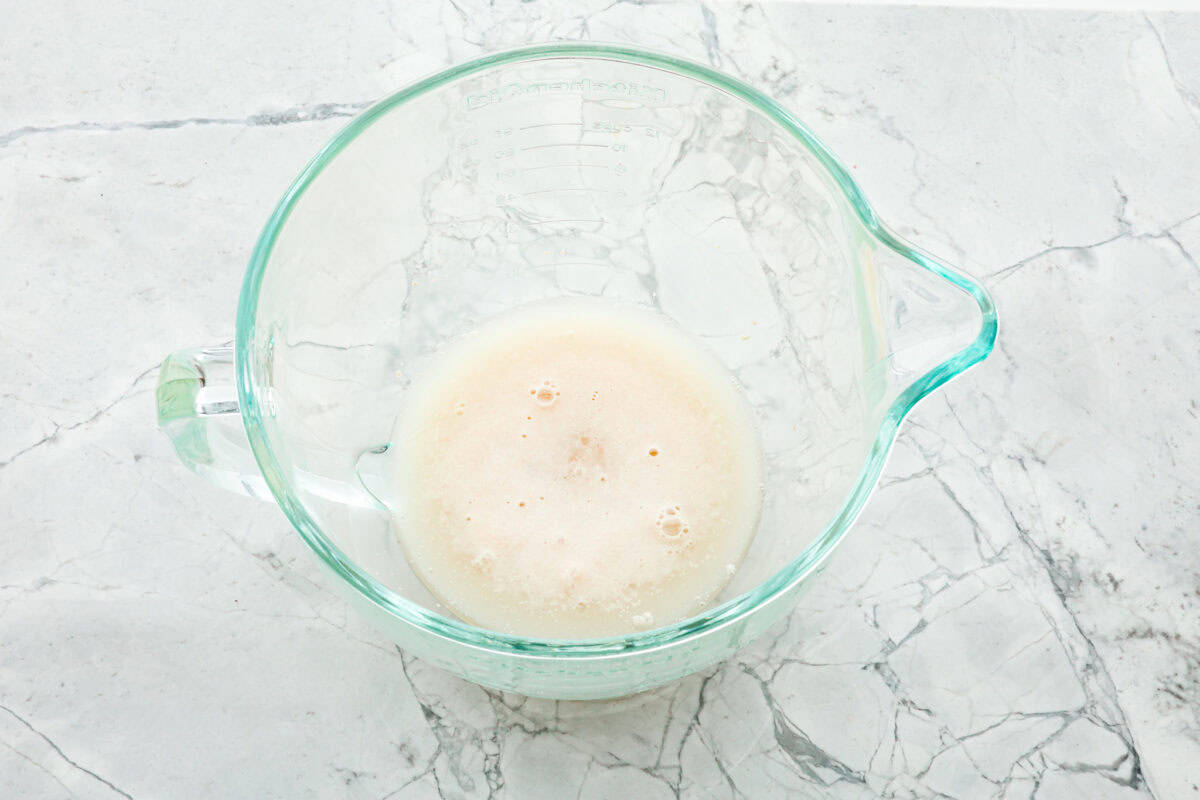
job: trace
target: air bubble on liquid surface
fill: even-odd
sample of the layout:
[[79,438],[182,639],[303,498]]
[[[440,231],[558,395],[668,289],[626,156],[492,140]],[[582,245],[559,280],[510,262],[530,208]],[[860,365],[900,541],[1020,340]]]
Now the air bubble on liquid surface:
[[661,535],[670,541],[676,541],[690,532],[689,527],[678,506],[663,508],[659,513],[655,523],[657,529]]
[[542,407],[550,407],[561,394],[555,384],[548,380],[539,385],[531,389],[530,392],[536,404]]
[[495,554],[490,550],[484,549],[477,552],[470,562],[471,567],[478,573],[485,574],[490,573],[495,562]]

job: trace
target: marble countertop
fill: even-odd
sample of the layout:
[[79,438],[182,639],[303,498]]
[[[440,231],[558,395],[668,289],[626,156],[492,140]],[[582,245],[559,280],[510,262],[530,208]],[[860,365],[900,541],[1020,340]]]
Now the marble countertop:
[[[271,797],[442,798],[1069,798],[1200,797],[1200,62],[1200,16],[701,3],[371,2],[49,4],[19,0],[7,6],[0,79],[0,797],[41,798]],[[883,216],[905,235],[985,280],[1000,309],[1002,332],[994,357],[920,404],[902,431],[879,490],[834,562],[789,619],[727,663],[645,695],[608,703],[554,703],[483,691],[399,653],[332,594],[317,563],[275,507],[213,489],[181,466],[152,421],[156,368],[168,350],[230,340],[240,275],[261,224],[296,171],[360,107],[425,73],[486,51],[555,37],[628,41],[701,59],[758,85],[796,111],[850,165]]]

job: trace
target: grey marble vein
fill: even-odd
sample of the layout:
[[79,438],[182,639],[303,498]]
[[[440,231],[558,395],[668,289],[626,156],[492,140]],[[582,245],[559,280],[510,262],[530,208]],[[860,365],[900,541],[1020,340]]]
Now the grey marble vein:
[[63,124],[45,127],[27,126],[0,134],[0,148],[26,136],[76,131],[97,131],[112,132],[130,130],[170,130],[188,126],[228,125],[239,126],[275,126],[340,118],[351,117],[369,106],[369,102],[348,103],[322,103],[311,106],[298,106],[275,112],[263,112],[239,118],[199,117],[142,121],[123,121],[107,122],[89,121]]
[[[0,706],[0,710],[5,712],[31,732],[41,739],[52,749],[55,754],[73,768],[95,780],[120,796],[133,800],[129,794],[113,784],[108,780],[73,760],[62,751],[57,744],[42,732],[37,729],[16,712],[6,706]],[[37,767],[55,780],[56,784],[65,789],[68,788],[51,773],[27,755],[16,748],[8,745],[13,753]]]

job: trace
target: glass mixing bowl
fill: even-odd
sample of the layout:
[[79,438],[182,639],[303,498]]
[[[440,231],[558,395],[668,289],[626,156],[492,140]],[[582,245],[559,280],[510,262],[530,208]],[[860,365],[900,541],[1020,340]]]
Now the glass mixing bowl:
[[[876,482],[899,424],[918,399],[989,354],[998,328],[993,307],[983,287],[899,238],[880,222],[845,169],[792,113],[740,81],[686,60],[621,46],[558,44],[523,48],[474,60],[400,90],[358,116],[311,161],[281,199],[253,251],[239,300],[235,347],[188,350],[166,358],[157,391],[159,421],[187,466],[225,486],[276,501],[349,598],[404,650],[476,683],[535,696],[584,699],[625,695],[681,677],[726,657],[787,613],[845,534]],[[730,586],[700,615],[659,629],[601,640],[540,640],[475,628],[448,615],[409,569],[394,527],[402,516],[381,509],[370,488],[384,476],[392,426],[409,388],[446,342],[510,307],[563,296],[593,296],[660,311],[706,343],[736,376],[757,416],[764,449],[764,503],[758,534]]]

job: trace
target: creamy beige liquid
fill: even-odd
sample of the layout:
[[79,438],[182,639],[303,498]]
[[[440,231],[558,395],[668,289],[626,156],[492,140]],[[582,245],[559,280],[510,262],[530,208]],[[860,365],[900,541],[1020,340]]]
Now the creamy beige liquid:
[[649,312],[623,310],[595,301],[558,301],[524,307],[485,324],[447,350],[416,385],[393,438],[400,461],[397,529],[415,571],[441,601],[464,620],[495,631],[541,637],[572,638],[625,634],[678,621],[700,611],[729,581],[753,536],[761,504],[761,453],[751,414],[731,375],[689,335]]

